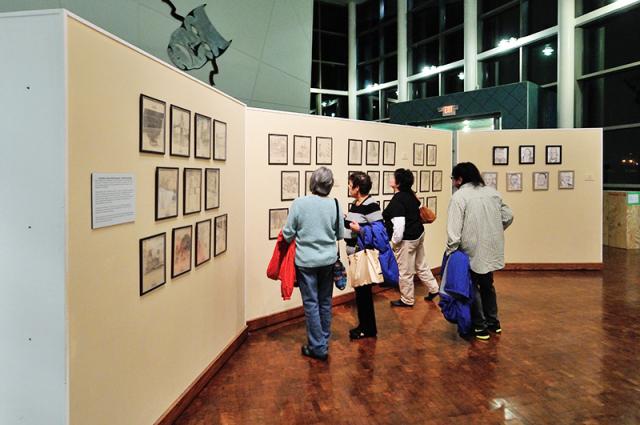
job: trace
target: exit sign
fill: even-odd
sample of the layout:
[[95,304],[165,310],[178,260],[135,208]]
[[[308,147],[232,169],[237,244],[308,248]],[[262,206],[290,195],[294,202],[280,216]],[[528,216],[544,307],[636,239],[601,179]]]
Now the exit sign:
[[443,116],[455,116],[457,112],[458,108],[458,105],[444,105],[446,106],[439,107],[438,110],[442,115]]
[[627,195],[627,203],[629,206],[636,205],[640,205],[640,192],[628,192]]

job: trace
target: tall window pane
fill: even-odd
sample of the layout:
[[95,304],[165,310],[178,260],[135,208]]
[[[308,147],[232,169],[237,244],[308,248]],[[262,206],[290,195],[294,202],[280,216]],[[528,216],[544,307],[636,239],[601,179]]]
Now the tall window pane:
[[485,13],[504,5],[508,3],[513,0],[480,0],[481,8],[480,7],[481,13]]
[[527,18],[527,28],[524,35],[532,34],[557,25],[558,21],[558,8],[557,10],[558,2],[555,0],[551,1],[547,0],[528,0]]
[[526,64],[525,68],[526,72],[526,80],[542,85],[552,83],[557,81],[557,38],[553,37],[534,44],[528,45],[525,49]]
[[464,91],[464,79],[463,68],[459,68],[443,73],[443,94],[449,94]]
[[453,27],[464,24],[463,23],[464,18],[463,7],[464,4],[462,0],[446,0],[445,4],[444,19],[445,25],[445,29],[453,28]]
[[500,13],[487,18],[482,21],[482,45],[481,50],[484,51],[497,47],[501,40],[507,40],[513,37],[517,39],[520,35],[520,7],[517,5]]
[[379,95],[378,91],[373,93],[358,96],[358,118],[362,120],[370,120],[370,121],[379,119]]
[[439,76],[435,75],[430,77],[414,81],[410,85],[410,93],[411,99],[418,99],[437,96],[439,95],[439,86],[438,77]]
[[583,127],[604,127],[636,123],[640,123],[640,67],[626,71],[610,74],[580,82],[583,98],[582,104],[583,122]]
[[448,34],[445,38],[444,49],[444,59],[443,64],[445,64],[457,61],[463,59],[464,55],[464,39],[463,30]]
[[519,81],[519,53],[517,49],[511,53],[482,62],[482,87],[488,87],[506,84],[514,83]]
[[322,97],[321,108],[322,106],[322,115],[326,116],[348,118],[348,98],[345,96],[336,96],[323,94]]
[[640,128],[629,128],[631,129],[611,130],[605,131],[603,135],[603,154],[604,184],[629,184],[640,185],[640,142]]
[[422,72],[424,67],[439,65],[439,42],[436,40],[431,42],[423,44],[412,49],[411,56],[412,54],[412,64],[411,71],[413,75]]
[[379,62],[374,62],[369,64],[358,66],[358,89],[363,89],[370,85],[374,84],[379,83]]
[[381,118],[389,118],[389,112],[391,104],[397,103],[398,94],[397,87],[392,87],[381,91],[383,108],[383,114]]

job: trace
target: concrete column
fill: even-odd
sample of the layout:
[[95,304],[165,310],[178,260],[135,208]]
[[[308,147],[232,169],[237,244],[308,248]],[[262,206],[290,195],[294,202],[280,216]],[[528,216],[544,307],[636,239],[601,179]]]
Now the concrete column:
[[356,96],[357,86],[357,48],[356,25],[356,4],[353,0],[348,3],[348,100],[349,118],[353,119],[357,119],[357,100]]
[[397,69],[398,91],[398,101],[404,101],[408,100],[407,73],[407,4],[407,0],[398,0],[397,9],[398,16],[397,23]]
[[574,22],[575,16],[575,1],[558,0],[558,21],[559,25],[558,40],[558,88],[557,92],[558,126],[560,128],[574,128],[575,92],[575,26]]
[[464,73],[465,77],[464,84],[464,91],[470,91],[474,90],[478,87],[477,74],[478,64],[477,60],[478,46],[478,9],[477,0],[464,0]]

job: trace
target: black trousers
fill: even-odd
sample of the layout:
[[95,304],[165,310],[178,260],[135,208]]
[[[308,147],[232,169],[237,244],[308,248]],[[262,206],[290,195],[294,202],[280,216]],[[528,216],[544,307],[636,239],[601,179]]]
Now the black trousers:
[[497,300],[496,294],[493,282],[493,273],[479,274],[471,271],[471,279],[474,286],[474,302],[472,303],[471,310],[472,319],[475,330],[486,330],[488,326],[499,326]]
[[358,326],[362,332],[371,335],[376,335],[377,331],[375,314],[372,291],[372,284],[355,287],[355,295],[359,324]]

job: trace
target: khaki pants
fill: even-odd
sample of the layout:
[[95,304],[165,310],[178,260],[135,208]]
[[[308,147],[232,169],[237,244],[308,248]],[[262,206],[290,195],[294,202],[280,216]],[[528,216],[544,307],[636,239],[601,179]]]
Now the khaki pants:
[[401,295],[401,301],[406,304],[413,305],[415,301],[414,290],[414,275],[417,275],[420,280],[427,288],[430,293],[438,292],[439,286],[427,263],[423,244],[424,238],[424,233],[418,240],[404,240],[399,244],[394,247],[394,252],[399,268],[399,287]]

